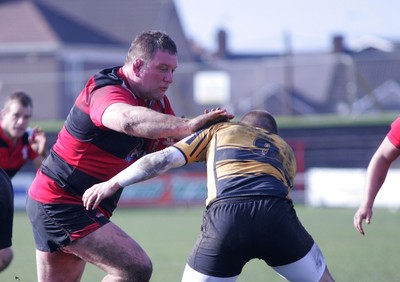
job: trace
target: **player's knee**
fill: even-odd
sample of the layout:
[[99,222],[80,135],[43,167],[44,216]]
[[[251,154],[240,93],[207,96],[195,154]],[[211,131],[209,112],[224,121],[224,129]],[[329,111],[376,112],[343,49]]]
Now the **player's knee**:
[[150,281],[151,275],[152,275],[153,267],[151,260],[149,258],[145,258],[140,261],[140,263],[136,262],[129,265],[126,265],[125,270],[124,269],[125,274],[124,276],[128,278],[128,281],[146,282]]
[[13,253],[10,248],[6,251],[0,252],[0,272],[7,268],[10,264],[13,258]]
[[152,274],[153,270],[153,266],[151,261],[149,260],[147,260],[147,261],[141,264],[138,271],[140,273],[139,277],[142,279],[137,281],[150,281],[150,278]]

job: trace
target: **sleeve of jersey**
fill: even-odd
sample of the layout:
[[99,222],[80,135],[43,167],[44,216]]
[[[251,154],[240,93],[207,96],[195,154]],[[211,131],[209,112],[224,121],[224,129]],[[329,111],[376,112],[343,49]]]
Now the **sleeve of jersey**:
[[387,136],[390,141],[396,148],[400,149],[400,115],[397,119],[392,122],[390,131],[388,132]]
[[123,103],[131,105],[136,106],[138,105],[137,101],[131,93],[120,86],[105,86],[93,92],[90,103],[90,116],[92,120],[96,126],[101,126],[103,125],[101,121],[104,111],[111,105],[115,103]]
[[182,152],[186,159],[186,163],[200,162],[206,160],[207,148],[212,136],[210,133],[210,128],[208,128],[197,132],[183,139],[177,143],[173,145],[176,148]]

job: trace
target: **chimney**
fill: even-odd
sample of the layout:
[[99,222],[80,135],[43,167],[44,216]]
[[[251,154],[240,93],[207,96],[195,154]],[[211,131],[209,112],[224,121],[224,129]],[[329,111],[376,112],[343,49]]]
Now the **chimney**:
[[336,35],[333,37],[332,44],[332,52],[335,53],[341,53],[345,52],[344,43],[344,37],[341,35]]
[[227,47],[227,35],[226,31],[221,29],[222,30],[219,30],[217,35],[218,49],[216,55],[219,58],[226,58],[228,54]]

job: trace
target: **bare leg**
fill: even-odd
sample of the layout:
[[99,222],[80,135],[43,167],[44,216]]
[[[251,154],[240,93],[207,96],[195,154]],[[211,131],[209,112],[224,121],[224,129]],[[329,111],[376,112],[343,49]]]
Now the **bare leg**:
[[323,274],[320,280],[320,282],[333,282],[335,281],[331,275],[327,267],[326,266]]
[[13,254],[12,249],[13,248],[9,247],[0,250],[0,272],[7,268],[11,262],[13,258]]
[[80,281],[82,275],[85,267],[85,262],[79,258],[73,255],[65,253],[60,251],[51,253],[39,251],[37,249],[36,254],[37,267],[38,275],[38,282],[76,282]]
[[75,241],[71,244],[63,249],[63,251],[73,254],[85,261],[93,264],[104,270],[107,274],[102,281],[116,281],[149,282],[152,272],[152,264],[150,259],[137,242],[135,241],[114,223],[110,222],[100,228],[94,232],[81,239]]

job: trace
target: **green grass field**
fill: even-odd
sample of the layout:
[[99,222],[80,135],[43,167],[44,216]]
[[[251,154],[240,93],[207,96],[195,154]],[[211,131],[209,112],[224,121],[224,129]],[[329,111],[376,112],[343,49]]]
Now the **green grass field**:
[[[385,209],[376,209],[371,226],[366,226],[366,236],[359,235],[352,226],[353,214],[356,209],[332,208],[313,208],[302,206],[297,206],[298,215],[305,226],[313,236],[323,251],[329,267],[336,280],[342,282],[352,282],[357,281],[370,282],[400,281],[400,273],[398,267],[400,247],[398,243],[398,238],[400,234],[400,216],[398,212]],[[143,246],[153,260],[154,270],[151,282],[173,282],[180,281],[181,274],[187,259],[198,233],[201,221],[203,208],[194,208],[154,209],[117,209],[113,217],[113,221],[120,226]],[[15,255],[14,261],[8,269],[0,274],[0,281],[8,282],[13,281],[30,282],[36,281],[35,254],[30,224],[23,210],[15,213],[13,244]],[[284,281],[261,261],[253,260],[246,265],[238,281],[247,282]],[[89,264],[85,271],[82,281],[90,282],[101,281],[104,273]]]

